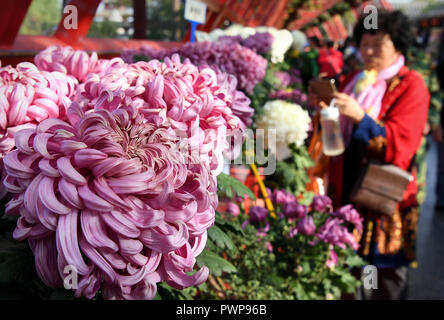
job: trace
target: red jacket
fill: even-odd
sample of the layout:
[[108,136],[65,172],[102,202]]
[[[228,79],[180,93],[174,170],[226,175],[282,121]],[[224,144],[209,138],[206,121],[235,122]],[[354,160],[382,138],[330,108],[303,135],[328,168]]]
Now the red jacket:
[[[422,140],[424,128],[427,121],[430,95],[422,78],[415,70],[410,70],[404,66],[397,75],[396,83],[391,83],[386,91],[382,101],[381,110],[378,116],[378,120],[382,122],[385,127],[386,133],[385,156],[385,162],[397,165],[400,169],[408,170],[413,157],[419,148]],[[337,157],[336,161],[330,161],[329,176],[329,183],[334,185],[335,194],[333,196],[336,204],[338,204],[342,196],[341,192],[342,188],[342,164],[341,157]],[[404,199],[400,206],[413,205],[416,201],[416,195],[418,188],[416,181],[416,175],[414,172],[414,179],[408,186],[404,195]],[[348,76],[338,89],[342,91],[356,73]]]

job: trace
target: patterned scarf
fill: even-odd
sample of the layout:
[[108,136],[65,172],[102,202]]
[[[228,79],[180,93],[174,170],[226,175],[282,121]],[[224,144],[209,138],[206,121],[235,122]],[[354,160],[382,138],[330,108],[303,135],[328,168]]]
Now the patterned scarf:
[[[380,71],[379,73],[375,70],[364,70],[355,75],[351,81],[344,88],[343,92],[351,96],[356,99],[366,113],[372,118],[376,120],[379,114],[383,97],[387,88],[386,80],[387,80],[395,76],[401,69],[404,65],[405,61],[404,56],[400,55],[394,63],[389,67]],[[344,139],[345,148],[349,145],[353,126],[352,120],[341,115],[341,127]]]

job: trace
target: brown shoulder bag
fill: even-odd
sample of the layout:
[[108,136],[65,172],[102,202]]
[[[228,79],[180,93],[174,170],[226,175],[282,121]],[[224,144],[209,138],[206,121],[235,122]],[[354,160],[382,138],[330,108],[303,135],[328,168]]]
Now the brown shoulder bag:
[[391,164],[380,164],[373,162],[369,162],[354,187],[349,200],[362,207],[381,214],[391,216],[394,212],[398,204],[402,199],[408,184],[413,178],[410,172],[403,170],[396,166]]

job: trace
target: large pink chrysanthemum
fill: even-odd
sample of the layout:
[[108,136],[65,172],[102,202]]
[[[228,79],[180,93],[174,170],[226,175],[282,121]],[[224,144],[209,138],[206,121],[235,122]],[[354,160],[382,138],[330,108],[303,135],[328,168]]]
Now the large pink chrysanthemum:
[[189,148],[198,155],[201,161],[208,163],[213,174],[217,174],[222,170],[223,160],[222,152],[231,148],[227,140],[227,134],[242,134],[242,123],[231,108],[232,102],[240,97],[233,97],[229,90],[220,86],[215,72],[210,68],[203,67],[199,68],[186,61],[182,63],[178,55],[174,55],[171,59],[167,58],[162,62],[155,60],[110,68],[104,75],[90,74],[85,83],[81,94],[74,99],[86,110],[96,110],[105,109],[111,111],[123,106],[135,105],[148,121],[160,124],[171,125],[177,134],[189,139]]
[[14,68],[9,65],[0,69],[0,153],[2,154],[10,150],[14,145],[13,137],[15,132],[25,127],[35,126],[39,122],[48,118],[61,118],[65,117],[67,108],[71,102],[70,97],[74,94],[76,81],[58,72],[44,72],[38,70],[32,63],[25,62],[19,64]]
[[[48,72],[38,70],[34,64],[26,62],[19,63],[15,68],[9,65],[0,69],[0,169],[4,178],[1,160],[5,153],[14,148],[14,134],[21,129],[34,127],[41,121],[48,118],[64,118],[66,115],[66,111],[71,102],[71,97],[74,93],[77,81],[59,72]],[[0,190],[0,197],[3,197],[5,191],[1,185]]]
[[16,196],[7,204],[6,214],[20,216],[13,237],[18,240],[28,239],[34,253],[37,272],[42,280],[50,287],[61,286],[67,264],[77,269],[79,280],[76,295],[92,298],[101,287],[106,299],[151,299],[156,294],[156,282],[164,281],[178,289],[202,283],[208,277],[208,270],[205,266],[192,275],[187,275],[195,266],[195,258],[206,245],[207,230],[214,223],[214,210],[217,205],[216,180],[206,164],[181,151],[179,140],[171,126],[149,122],[134,106],[124,106],[110,111],[103,109],[84,113],[76,102],[68,110],[68,122],[49,118],[34,128],[22,130],[16,134],[16,149],[7,154],[4,160],[7,175],[4,184]]
[[62,47],[60,46],[50,46],[37,54],[34,59],[35,63],[40,70],[51,71],[57,71],[72,76],[82,83],[86,80],[87,76],[91,73],[96,73],[100,75],[106,72],[106,69],[124,64],[123,60],[119,58],[115,58],[110,60],[106,59],[98,59],[97,52],[92,52],[91,55],[82,50],[75,50],[69,46]]

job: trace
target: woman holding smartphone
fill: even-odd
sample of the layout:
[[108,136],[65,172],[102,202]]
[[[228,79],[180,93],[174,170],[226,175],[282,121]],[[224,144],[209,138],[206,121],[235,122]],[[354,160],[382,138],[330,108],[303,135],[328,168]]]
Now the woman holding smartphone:
[[[345,151],[342,155],[329,158],[327,194],[333,199],[335,207],[350,203],[350,195],[353,187],[364,169],[363,159],[376,159],[388,164],[393,164],[404,170],[411,171],[414,178],[407,187],[403,199],[391,216],[375,214],[357,206],[357,210],[364,217],[364,228],[357,236],[360,241],[360,253],[368,263],[378,267],[378,289],[362,290],[358,296],[367,299],[407,299],[408,266],[415,261],[415,242],[419,208],[416,198],[417,187],[415,170],[412,166],[415,154],[419,148],[427,118],[430,96],[423,80],[419,74],[405,66],[405,59],[409,45],[414,41],[409,19],[399,11],[388,12],[378,9],[377,29],[366,28],[368,22],[365,16],[361,17],[354,30],[354,37],[359,49],[364,65],[364,69],[347,76],[334,95],[336,105],[341,115],[341,128],[344,140]],[[322,108],[328,106],[310,89],[309,102]]]

